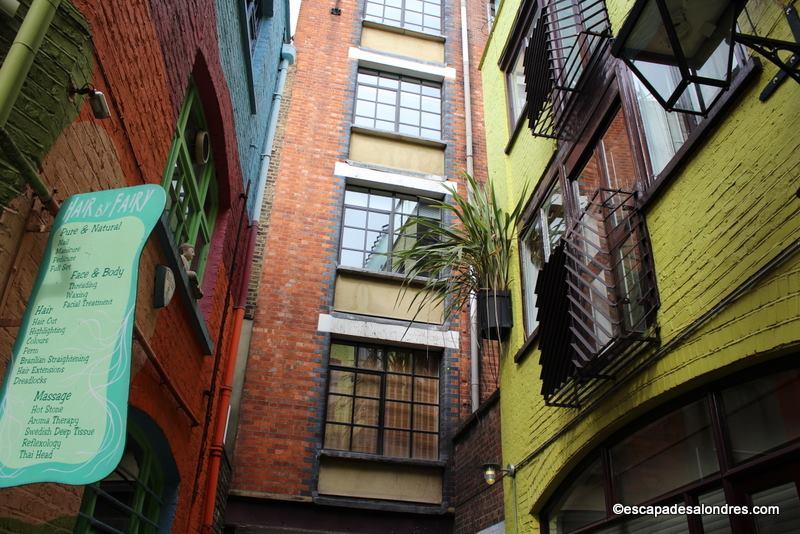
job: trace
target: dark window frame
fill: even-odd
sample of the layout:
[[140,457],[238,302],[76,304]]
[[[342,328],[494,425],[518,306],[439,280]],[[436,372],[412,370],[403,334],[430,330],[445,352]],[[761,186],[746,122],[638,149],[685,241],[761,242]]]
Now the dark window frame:
[[[763,365],[754,373],[753,369],[744,370],[700,390],[693,391],[658,407],[628,423],[588,453],[559,485],[542,508],[538,518],[541,534],[550,534],[549,521],[553,506],[569,487],[576,473],[580,473],[599,457],[605,474],[603,481],[607,517],[569,532],[572,534],[586,534],[639,516],[614,515],[612,505],[619,502],[611,474],[610,461],[611,448],[655,422],[693,403],[704,400],[708,413],[719,466],[718,471],[704,478],[676,488],[641,503],[621,503],[629,505],[697,504],[698,495],[720,488],[724,490],[726,503],[733,505],[751,505],[746,492],[793,480],[800,495],[800,438],[793,439],[737,464],[733,462],[732,448],[721,401],[723,391],[780,373],[799,370],[791,356],[778,361]],[[751,516],[729,515],[729,520],[745,532],[755,531]],[[698,518],[690,515],[687,519],[687,530],[693,534],[702,533]]]
[[[346,451],[378,457],[405,458],[413,460],[439,460],[442,437],[441,436],[443,413],[441,409],[442,387],[442,370],[443,352],[409,348],[385,344],[354,342],[334,339],[330,345],[352,346],[354,350],[354,367],[328,363],[328,375],[325,394],[323,449],[335,451]],[[360,396],[356,394],[356,383],[354,379],[352,394],[331,392],[331,371],[376,376],[380,377],[379,398]],[[383,369],[362,368],[358,366],[359,348],[381,350],[385,353],[391,350],[406,352],[411,354],[411,373],[406,373],[388,370],[388,358],[383,357]],[[386,401],[410,406],[408,428],[388,427],[385,420]],[[354,423],[356,399],[378,401],[378,425]],[[408,456],[393,456],[385,454],[385,435],[387,431],[408,432]],[[350,422],[332,421],[327,418],[331,395],[351,398]],[[387,399],[387,379],[390,376],[410,377],[411,386],[409,396],[410,400]],[[372,453],[353,450],[353,436],[355,428],[367,428],[376,430],[376,452]],[[414,429],[415,406],[435,407],[437,411],[436,431]],[[324,446],[328,425],[335,425],[349,428],[348,449],[337,449]],[[417,378],[438,380],[438,394],[435,403],[415,400],[415,390]],[[414,438],[416,434],[436,436],[436,458],[414,457]],[[422,354],[438,358],[437,375],[417,374],[416,366],[417,356]]]
[[[406,29],[412,31],[430,35],[434,35],[438,36],[443,34],[445,14],[444,11],[444,0],[438,0],[439,12],[437,17],[439,20],[439,27],[425,26],[425,15],[434,16],[434,14],[425,12],[425,4],[435,5],[437,3],[430,0],[418,0],[422,5],[422,12],[413,11],[406,8],[407,0],[400,0],[400,7],[392,6],[387,7],[400,10],[400,20],[388,19],[384,15],[380,16],[368,14],[368,9],[370,4],[381,5],[384,10],[387,8],[385,0],[366,0],[364,6],[364,13],[363,20],[387,26]],[[407,11],[411,11],[415,13],[420,13],[422,21],[420,24],[406,22],[407,16]]]
[[514,66],[519,57],[524,56],[534,25],[534,21],[540,18],[540,0],[531,0],[523,3],[517,13],[509,36],[499,60],[498,65],[503,74],[504,79],[505,101],[509,139],[506,154],[510,151],[511,146],[518,136],[527,117],[527,97],[524,97],[518,116],[514,117],[514,108],[511,87]]

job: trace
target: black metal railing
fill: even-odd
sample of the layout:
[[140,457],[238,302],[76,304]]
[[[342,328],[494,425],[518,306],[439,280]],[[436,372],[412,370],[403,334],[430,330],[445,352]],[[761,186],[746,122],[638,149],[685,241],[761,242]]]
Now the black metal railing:
[[659,305],[650,244],[644,218],[635,205],[635,193],[621,190],[599,189],[587,203],[581,214],[569,227],[556,251],[552,254],[540,275],[537,287],[541,339],[542,393],[548,404],[575,406],[598,385],[598,380],[610,378],[634,356],[642,345],[656,340],[653,331],[656,311]]

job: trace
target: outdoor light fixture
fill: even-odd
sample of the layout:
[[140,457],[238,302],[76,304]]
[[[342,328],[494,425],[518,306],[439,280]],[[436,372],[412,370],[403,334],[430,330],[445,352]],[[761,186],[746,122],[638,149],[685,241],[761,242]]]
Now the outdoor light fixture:
[[[780,79],[790,76],[800,83],[800,72],[796,68],[800,51],[800,44],[741,33],[737,30],[737,21],[745,6],[747,0],[637,0],[612,47],[612,55],[622,59],[666,110],[706,115],[730,84],[733,67],[734,43],[748,46],[780,67],[784,73]],[[800,24],[795,8],[788,6],[783,9],[796,40],[800,42]],[[794,55],[787,63],[780,59],[777,52],[789,52]]]
[[90,85],[87,85],[79,89],[71,88],[70,91],[70,95],[88,95],[89,101],[93,114],[96,119],[105,119],[110,117],[110,110],[104,94]]
[[484,478],[487,484],[491,486],[497,481],[498,473],[501,473],[509,476],[513,478],[516,472],[516,469],[514,465],[510,464],[505,469],[501,468],[499,464],[492,463],[483,464]]

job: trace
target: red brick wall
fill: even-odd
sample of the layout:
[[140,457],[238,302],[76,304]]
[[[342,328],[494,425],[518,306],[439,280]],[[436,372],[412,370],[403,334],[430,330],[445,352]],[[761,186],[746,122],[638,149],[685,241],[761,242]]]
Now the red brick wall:
[[482,466],[487,463],[502,463],[500,435],[500,407],[499,392],[491,396],[453,438],[454,446],[454,482],[456,489],[454,501],[455,513],[455,534],[472,534],[495,524],[503,520],[503,484],[499,481],[492,486],[487,485],[484,479]]
[[[213,0],[158,1],[147,2],[74,0],[75,4],[90,24],[95,52],[94,85],[106,94],[112,114],[111,119],[96,121],[87,106],[61,135],[43,163],[41,173],[46,183],[57,190],[59,200],[75,193],[145,183],[160,183],[175,130],[175,123],[191,77],[196,81],[209,125],[220,192],[220,210],[206,272],[202,308],[211,338],[217,340],[236,243],[242,187],[231,107],[219,60]],[[155,237],[151,237],[141,259],[136,321],[153,348],[170,381],[189,404],[189,408],[200,420],[200,426],[193,427],[136,341],[134,347],[130,403],[148,414],[165,433],[180,474],[178,504],[172,528],[176,532],[198,532],[204,486],[209,434],[203,432],[214,357],[205,354],[189,320],[189,309],[178,292],[169,306],[161,310],[152,309],[152,283],[155,264],[167,261]],[[4,215],[0,247],[0,281],[9,281],[4,290],[0,333],[0,373],[4,370],[43,252],[47,234],[20,231],[30,212],[31,200],[17,201],[18,213]],[[0,525],[48,525],[48,531],[69,530],[69,520],[77,513],[83,489],[46,483],[0,491]],[[46,232],[53,219],[46,214],[41,216]],[[224,336],[230,335],[231,327],[227,324]]]

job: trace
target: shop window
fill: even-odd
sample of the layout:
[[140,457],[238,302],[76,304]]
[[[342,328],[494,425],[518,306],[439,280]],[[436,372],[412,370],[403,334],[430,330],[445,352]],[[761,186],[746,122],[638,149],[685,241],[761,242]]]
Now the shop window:
[[324,448],[395,457],[426,459],[437,459],[439,444],[439,376],[440,354],[393,347],[337,343],[331,344]]
[[403,273],[407,270],[404,262],[395,257],[400,250],[406,250],[420,240],[426,239],[425,224],[437,225],[441,224],[441,211],[430,200],[410,195],[349,186],[345,190],[344,212],[340,254],[340,265],[378,271]]
[[125,449],[120,463],[112,473],[99,482],[86,486],[75,532],[81,534],[95,532],[153,533],[169,531],[167,521],[171,514],[168,495],[174,491],[164,467],[154,448],[143,431],[134,425],[129,425]]
[[442,118],[442,89],[441,84],[406,76],[363,69],[359,69],[357,79],[357,87],[354,120],[354,125],[437,140],[441,138]]
[[170,152],[162,186],[168,191],[165,211],[168,217],[169,227],[177,247],[187,242],[194,247],[195,253],[191,268],[198,273],[198,278],[202,280],[208,255],[218,208],[217,186],[208,128],[196,88],[192,85],[189,90],[179,116],[176,136]]
[[524,303],[525,327],[526,335],[531,335],[535,330],[538,324],[536,316],[536,295],[535,290],[539,273],[555,248],[564,232],[566,223],[564,208],[564,200],[559,183],[556,182],[533,215],[530,223],[523,232],[521,240],[521,256]]
[[373,21],[384,24],[432,34],[440,34],[442,30],[442,0],[367,0],[366,5],[365,20]]
[[[541,517],[543,534],[564,534],[575,532],[625,533],[682,532],[697,531],[701,524],[704,534],[731,533],[734,521],[741,532],[795,532],[800,521],[800,463],[796,454],[800,439],[800,420],[791,409],[800,400],[800,371],[793,369],[746,381],[731,387],[712,387],[709,393],[660,416],[644,416],[642,422],[592,453],[589,460],[554,495]],[[719,514],[632,517],[614,514],[612,505],[617,503],[630,506],[644,503],[656,505],[714,505],[780,506],[780,514],[730,516]],[[754,437],[746,444],[739,441],[745,429]],[[771,436],[768,443],[759,443],[764,430]],[[755,448],[742,459],[742,449],[751,446]]]

